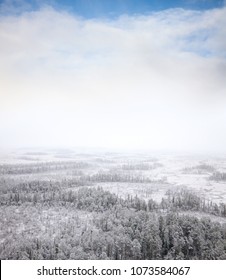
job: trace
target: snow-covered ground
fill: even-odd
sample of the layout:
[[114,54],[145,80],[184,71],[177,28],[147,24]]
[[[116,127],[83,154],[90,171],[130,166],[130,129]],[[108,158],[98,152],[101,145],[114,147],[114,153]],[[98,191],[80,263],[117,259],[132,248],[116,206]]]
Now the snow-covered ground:
[[[146,200],[150,198],[160,201],[168,189],[179,188],[183,186],[190,188],[201,196],[218,203],[222,202],[226,203],[226,181],[218,181],[209,179],[215,171],[226,172],[226,156],[209,156],[163,155],[159,155],[148,153],[139,154],[119,153],[111,153],[79,152],[71,150],[51,150],[39,151],[21,150],[13,153],[0,156],[0,167],[4,169],[6,165],[8,169],[23,166],[24,170],[26,167],[46,164],[51,166],[51,169],[38,172],[23,172],[16,174],[9,172],[6,174],[0,174],[1,179],[5,179],[9,178],[19,182],[24,181],[38,180],[42,181],[47,180],[57,181],[68,180],[77,180],[86,181],[86,176],[91,176],[97,174],[110,174],[108,175],[121,174],[129,175],[142,178],[146,178],[151,182],[133,182],[125,180],[117,181],[97,180],[86,183],[87,185],[96,186],[100,186],[123,197],[130,195],[136,195]],[[85,163],[86,165],[80,168],[76,168],[72,163]]]

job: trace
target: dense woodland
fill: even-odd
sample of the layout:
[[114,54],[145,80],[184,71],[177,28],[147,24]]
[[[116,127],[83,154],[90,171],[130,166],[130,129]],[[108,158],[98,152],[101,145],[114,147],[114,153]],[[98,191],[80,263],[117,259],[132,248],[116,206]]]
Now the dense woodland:
[[[145,201],[136,196],[129,196],[125,199],[100,188],[82,186],[75,181],[63,180],[61,182],[41,181],[18,182],[1,179],[0,203],[5,223],[10,223],[9,208],[30,212],[34,209],[41,209],[40,213],[46,209],[57,208],[65,217],[66,222],[62,226],[60,223],[57,231],[52,236],[47,227],[43,234],[32,234],[25,229],[19,234],[10,233],[6,235],[0,245],[0,259],[112,259],[116,260],[123,259],[226,259],[226,224],[215,223],[208,218],[196,218],[195,213],[202,212],[217,216],[226,217],[226,205],[213,203],[205,200],[185,188],[176,192],[169,191],[159,204],[152,199]],[[88,224],[67,218],[68,212],[79,215],[84,212],[91,217]],[[187,215],[186,211],[194,211],[194,216]]]

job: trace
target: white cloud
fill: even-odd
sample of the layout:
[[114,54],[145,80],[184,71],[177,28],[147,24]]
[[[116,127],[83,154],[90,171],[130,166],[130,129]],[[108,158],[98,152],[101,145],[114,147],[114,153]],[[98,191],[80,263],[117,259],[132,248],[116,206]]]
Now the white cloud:
[[85,20],[68,13],[57,11],[49,7],[35,12],[29,12],[16,16],[0,17],[0,118],[1,146],[12,145],[63,145],[77,145],[164,149],[198,149],[223,150],[226,136],[226,98],[225,93],[226,60],[225,56],[226,44],[225,28],[226,20],[226,9],[217,9],[201,12],[175,9],[154,13],[148,16],[123,16],[115,20]]

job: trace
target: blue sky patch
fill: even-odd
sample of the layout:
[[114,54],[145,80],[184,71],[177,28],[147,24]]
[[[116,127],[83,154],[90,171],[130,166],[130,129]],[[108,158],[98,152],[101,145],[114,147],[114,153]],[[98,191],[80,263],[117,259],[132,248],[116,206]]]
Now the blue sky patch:
[[19,13],[25,11],[35,10],[45,5],[53,6],[55,8],[61,10],[61,9],[69,11],[85,18],[110,17],[116,17],[125,14],[131,15],[136,14],[146,14],[150,13],[154,11],[160,11],[166,9],[176,8],[180,8],[196,10],[205,10],[215,8],[223,7],[225,0],[63,0],[65,1],[57,0],[25,0],[21,1],[17,0],[12,0],[10,1],[0,1],[1,5],[0,8],[2,13],[8,13],[11,11]]

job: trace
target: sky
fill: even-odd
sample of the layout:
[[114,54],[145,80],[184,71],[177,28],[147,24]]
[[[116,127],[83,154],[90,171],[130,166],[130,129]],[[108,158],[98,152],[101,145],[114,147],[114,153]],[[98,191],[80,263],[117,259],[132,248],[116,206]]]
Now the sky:
[[226,153],[226,10],[225,1],[211,0],[171,0],[167,1],[159,0],[105,0],[46,1],[6,0],[0,2],[0,150],[25,147],[82,147],[160,151],[212,152]]

